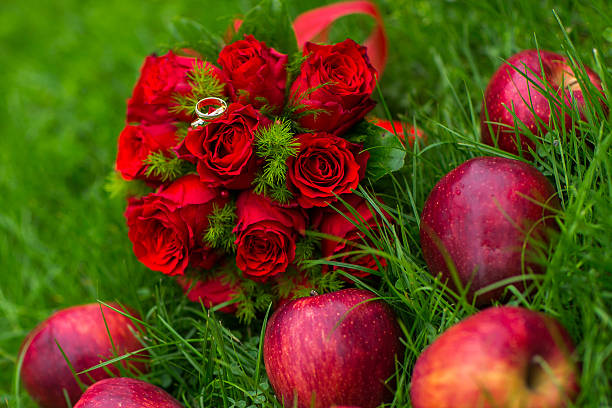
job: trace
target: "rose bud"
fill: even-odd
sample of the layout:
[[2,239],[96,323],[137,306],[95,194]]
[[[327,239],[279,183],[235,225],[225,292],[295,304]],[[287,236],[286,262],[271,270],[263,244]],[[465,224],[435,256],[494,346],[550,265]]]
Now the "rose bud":
[[286,66],[288,61],[288,56],[280,53],[272,48],[267,47],[265,43],[257,40],[251,35],[246,35],[244,39],[225,46],[221,51],[217,61],[237,95],[239,104],[250,104],[259,109],[267,104],[272,113],[278,114],[284,106],[285,90],[287,78]]
[[212,121],[205,126],[190,128],[185,139],[177,150],[179,157],[197,164],[197,171],[200,176],[201,181],[214,187],[222,186],[229,189],[245,189],[250,187],[260,163],[255,151],[255,133],[258,128],[269,125],[270,120],[263,116],[250,105],[243,105],[235,103],[229,105],[224,115]]
[[200,181],[197,175],[186,175],[165,187],[140,199],[131,198],[125,214],[127,221],[129,238],[133,244],[133,249],[137,259],[150,269],[170,275],[182,275],[188,265],[198,268],[207,269],[212,267],[217,258],[216,252],[203,244],[203,235],[209,224],[208,218],[215,205],[220,208],[226,204],[228,197],[219,190],[208,187]]
[[323,207],[337,200],[336,196],[349,193],[356,188],[365,175],[369,153],[364,151],[362,146],[333,135],[325,133],[303,134],[297,136],[300,145],[297,157],[288,158],[287,185],[294,194],[298,203],[302,208]]
[[397,134],[403,146],[407,135],[408,135],[408,144],[411,148],[414,143],[415,139],[419,139],[422,144],[426,141],[426,134],[420,129],[399,121],[391,121],[377,118],[373,118],[368,120],[372,124],[388,131],[393,134]]
[[[177,281],[183,290],[186,297],[193,302],[201,302],[205,307],[209,308],[232,300],[239,290],[239,284],[233,284],[223,277],[224,276],[215,276],[203,277],[200,279],[190,279],[184,276],[177,277]],[[236,303],[233,303],[218,310],[225,313],[234,313],[237,309]]]
[[[164,123],[174,121],[184,121],[188,122],[192,121],[192,116],[182,112],[175,112],[172,108],[176,106],[175,99],[177,95],[189,95],[192,91],[189,75],[194,67],[203,68],[205,64],[202,60],[190,57],[178,56],[171,51],[160,57],[153,55],[147,57],[141,70],[141,74],[135,86],[132,96],[128,101],[127,122]],[[222,82],[222,72],[211,64],[206,63],[207,67],[211,69],[211,74]]]
[[376,84],[376,71],[371,64],[366,53],[366,48],[357,44],[351,38],[334,45],[320,45],[308,42],[304,47],[303,54],[307,58],[302,64],[300,73],[294,82],[291,89],[291,98],[294,105],[307,105],[297,111],[297,120],[300,126],[311,131],[320,131],[340,135],[363,118],[375,106],[375,102],[370,98]]
[[305,216],[301,209],[284,207],[275,204],[265,197],[256,194],[251,191],[244,191],[239,196],[237,202],[237,225],[234,231],[236,235],[237,252],[236,261],[238,268],[248,277],[253,280],[264,281],[270,277],[285,272],[295,257],[295,242],[298,236],[304,234],[306,222]]
[[[386,267],[386,259],[367,254],[343,254],[347,252],[360,251],[363,246],[377,249],[369,236],[359,227],[362,223],[372,235],[376,236],[382,223],[379,215],[373,213],[374,209],[370,209],[366,201],[362,198],[352,194],[343,198],[347,203],[358,215],[357,219],[345,205],[336,205],[341,212],[329,207],[319,210],[314,219],[314,227],[324,234],[335,237],[323,239],[321,243],[321,249],[323,257],[333,261],[356,265],[374,271],[379,270],[379,264]],[[347,268],[347,272],[356,277],[365,277],[371,275],[368,271],[359,269]],[[323,272],[339,269],[338,266],[323,265]],[[389,215],[385,213],[385,217],[390,219]]]
[[175,154],[170,151],[177,143],[176,127],[170,124],[165,124],[147,125],[144,124],[140,125],[127,125],[119,135],[117,156],[115,168],[119,171],[125,180],[130,180],[139,179],[154,182],[161,181],[153,175],[147,176],[146,171],[148,166],[143,163],[151,153],[160,152],[169,157]]

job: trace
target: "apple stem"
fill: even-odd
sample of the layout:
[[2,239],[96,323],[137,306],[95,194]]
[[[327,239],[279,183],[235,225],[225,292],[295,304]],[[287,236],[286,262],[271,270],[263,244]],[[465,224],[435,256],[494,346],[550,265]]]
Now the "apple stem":
[[319,294],[316,290],[312,289],[310,292],[310,296],[318,296]]

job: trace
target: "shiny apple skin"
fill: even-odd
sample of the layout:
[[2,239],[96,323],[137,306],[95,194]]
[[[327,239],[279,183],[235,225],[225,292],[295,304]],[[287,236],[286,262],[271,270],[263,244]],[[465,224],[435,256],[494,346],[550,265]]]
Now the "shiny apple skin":
[[271,384],[279,401],[288,407],[292,406],[296,394],[299,408],[311,407],[312,397],[316,398],[313,408],[326,408],[337,405],[356,406],[364,408],[372,408],[392,399],[391,386],[383,383],[395,373],[395,359],[401,358],[402,346],[400,339],[401,332],[394,314],[388,305],[380,300],[370,300],[376,296],[372,292],[356,289],[347,289],[336,292],[297,299],[284,304],[269,319],[265,333],[263,350],[265,366]]
[[460,322],[443,333],[418,357],[412,375],[410,394],[413,408],[491,408],[495,407],[512,408],[560,408],[568,406],[568,401],[573,401],[579,392],[577,365],[573,361],[574,346],[567,332],[556,320],[546,315],[523,308],[505,306],[486,309]]
[[[522,51],[512,56],[497,69],[486,88],[481,112],[481,136],[484,143],[494,146],[494,137],[500,149],[518,155],[519,151],[516,140],[515,127],[515,118],[512,113],[513,108],[516,116],[529,130],[533,134],[541,138],[546,131],[541,124],[552,125],[550,104],[545,94],[538,90],[538,86],[546,89],[546,84],[562,98],[567,109],[572,109],[574,99],[581,113],[585,105],[585,100],[582,90],[574,81],[575,76],[565,57],[549,51],[537,50],[530,49]],[[530,157],[529,148],[535,151],[536,143],[527,136],[525,131],[518,127],[520,146],[524,156]],[[602,91],[601,79],[591,68],[585,67],[588,77],[598,90]],[[569,113],[560,118],[561,106],[557,105],[553,109],[561,120],[562,118],[566,131],[572,128],[572,120]],[[604,103],[602,94],[601,103]]]
[[[70,307],[57,312],[41,323],[28,335],[21,346],[24,356],[21,371],[21,378],[28,393],[43,408],[66,408],[66,400],[61,390],[65,388],[73,405],[78,400],[82,392],[56,343],[60,345],[76,372],[82,371],[109,359],[114,355],[104,320],[105,319],[118,356],[144,348],[132,331],[136,332],[136,328],[130,319],[104,306],[96,303]],[[78,377],[86,385],[92,384],[87,375],[88,374],[96,381],[110,377],[102,367]],[[130,361],[129,365],[142,372],[146,372],[147,366],[142,362]],[[119,375],[119,369],[109,365],[105,367],[115,375]],[[123,309],[118,305],[112,304],[118,311]],[[137,317],[133,311],[125,310],[131,315]]]
[[183,408],[180,403],[164,390],[152,384],[136,379],[119,377],[102,380],[90,386],[81,397],[74,408]]
[[[523,271],[522,250],[525,240],[525,273],[542,273],[545,268],[539,263],[533,262],[533,256],[536,252],[533,240],[543,244],[547,243],[556,224],[552,218],[552,212],[537,203],[543,203],[552,208],[560,208],[554,187],[538,170],[526,163],[512,159],[496,157],[478,157],[467,161],[444,176],[434,187],[425,203],[421,219],[420,235],[423,254],[432,276],[442,275],[442,281],[457,291],[445,254],[452,261],[462,286],[471,285],[467,294],[468,301],[472,300],[477,290],[509,277],[522,275]],[[476,300],[477,305],[485,305],[500,297],[504,291],[503,287],[479,295]],[[515,286],[523,290],[522,282],[515,282]],[[523,231],[530,231],[529,240]]]

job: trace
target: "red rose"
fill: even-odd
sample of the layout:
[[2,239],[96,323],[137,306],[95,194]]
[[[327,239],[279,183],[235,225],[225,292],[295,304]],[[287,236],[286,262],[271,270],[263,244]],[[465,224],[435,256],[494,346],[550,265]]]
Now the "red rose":
[[[171,108],[176,105],[174,99],[176,95],[188,95],[193,90],[189,77],[189,72],[196,66],[200,68],[204,66],[202,60],[190,57],[178,56],[170,51],[165,55],[159,57],[152,55],[147,57],[142,68],[140,77],[133,91],[132,97],[128,101],[127,122],[163,123],[178,120],[188,122],[192,120],[192,116],[181,113],[173,113]],[[222,78],[219,69],[210,64],[206,64],[212,68],[212,72],[216,77]]]
[[298,203],[302,208],[323,207],[329,203],[336,201],[335,195],[345,194],[356,188],[365,174],[369,153],[362,150],[362,146],[347,141],[339,137],[326,133],[302,134],[297,136],[300,146],[298,156],[288,158],[287,185],[295,195]]
[[[360,245],[376,249],[371,240],[358,225],[364,224],[375,237],[382,222],[378,215],[373,213],[365,200],[355,195],[350,195],[344,199],[360,217],[355,217],[351,211],[343,205],[338,207],[342,213],[330,208],[322,209],[316,216],[315,226],[321,233],[336,237],[338,239],[323,239],[321,243],[321,249],[323,257],[338,262],[356,265],[373,270],[378,270],[378,265],[375,258],[371,255],[365,254],[341,254],[361,250]],[[346,272],[358,277],[368,277],[369,272],[357,269],[347,268]],[[335,266],[324,265],[323,272],[339,268]],[[383,266],[387,265],[385,259],[377,257],[379,263]]]
[[237,237],[237,253],[236,260],[238,268],[250,279],[264,281],[273,276],[285,272],[288,266],[295,260],[295,242],[299,234],[304,234],[306,221],[303,212],[297,208],[280,207],[264,197],[255,194],[251,191],[244,191],[239,196],[237,202],[237,225],[234,231]]
[[186,137],[177,150],[179,157],[197,163],[197,171],[200,176],[201,181],[213,186],[223,186],[229,189],[244,189],[249,188],[259,167],[259,159],[255,152],[255,138],[254,134],[259,127],[268,125],[271,121],[260,114],[250,105],[243,105],[235,103],[229,105],[225,114],[204,126],[189,129]]
[[223,197],[220,190],[208,187],[200,182],[197,175],[187,175],[162,188],[158,192],[150,194],[141,199],[131,199],[125,214],[129,230],[128,235],[133,245],[134,252],[139,261],[151,269],[170,275],[182,275],[188,265],[210,270],[216,259],[215,251],[203,245],[203,234],[208,226],[208,217],[216,204],[219,208],[226,204],[227,198]]
[[348,39],[335,45],[319,45],[311,43],[306,43],[303,53],[307,58],[302,64],[300,73],[293,84],[291,90],[292,99],[298,104],[305,104],[309,109],[302,109],[297,112],[306,114],[297,119],[301,127],[315,131],[322,131],[340,135],[361,119],[375,106],[375,102],[370,98],[376,83],[376,71],[370,63],[366,52],[366,48],[357,44],[352,40]]
[[119,171],[124,179],[129,180],[137,179],[158,181],[153,176],[145,177],[147,166],[142,163],[152,152],[162,152],[170,157],[170,151],[177,143],[176,128],[170,124],[159,124],[157,125],[127,125],[119,135],[117,156],[115,169]]
[[[232,300],[238,292],[239,288],[237,284],[233,285],[227,282],[220,276],[216,276],[195,280],[180,275],[177,280],[187,298],[193,302],[202,302],[205,307],[210,308],[219,304]],[[219,310],[225,313],[234,313],[237,309],[236,302],[220,309]]]
[[262,42],[258,41],[251,35],[246,35],[244,40],[240,40],[226,46],[220,51],[218,62],[227,78],[229,83],[234,89],[238,96],[238,102],[242,104],[251,104],[258,109],[267,104],[272,108],[272,113],[279,113],[284,106],[285,90],[287,78],[286,66],[288,61],[288,56],[280,53],[273,49],[268,47]]

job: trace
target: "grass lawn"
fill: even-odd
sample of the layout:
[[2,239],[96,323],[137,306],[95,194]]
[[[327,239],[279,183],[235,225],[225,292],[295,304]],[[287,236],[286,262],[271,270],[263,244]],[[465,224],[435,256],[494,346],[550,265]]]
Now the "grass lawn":
[[[162,347],[153,352],[154,364],[148,380],[163,386],[190,406],[275,406],[265,378],[254,376],[261,321],[241,330],[231,319],[222,326],[182,299],[173,283],[139,263],[132,253],[123,216],[124,201],[109,198],[103,187],[115,160],[117,137],[124,124],[125,106],[144,58],[170,41],[169,26],[175,16],[191,17],[215,32],[224,31],[232,17],[256,4],[253,0],[207,2],[187,0],[169,2],[117,0],[97,2],[71,0],[22,2],[6,0],[0,2],[0,238],[0,404],[27,407],[34,405],[13,378],[20,344],[26,333],[55,310],[80,303],[117,300],[138,309],[151,325],[150,333]],[[502,60],[523,49],[538,47],[561,53],[568,53],[595,69],[604,81],[608,102],[612,97],[612,3],[606,0],[578,1],[518,1],[378,0],[390,41],[388,65],[379,88],[392,115],[413,121],[427,133],[430,147],[421,152],[409,153],[407,170],[398,177],[392,199],[404,213],[395,246],[382,242],[380,247],[394,257],[376,289],[394,306],[404,324],[408,351],[398,375],[395,407],[409,406],[410,372],[419,353],[448,327],[476,311],[472,306],[440,297],[422,257],[418,235],[419,214],[430,190],[443,175],[470,157],[503,154],[480,145],[479,111],[485,86]],[[583,126],[581,141],[545,145],[534,162],[560,192],[563,211],[558,217],[561,233],[553,246],[546,271],[529,300],[513,293],[508,302],[554,315],[569,331],[576,344],[582,372],[578,407],[612,407],[612,154],[612,121],[601,118]],[[345,17],[332,31],[332,38],[339,41],[348,35],[361,42],[371,25],[367,18]],[[290,3],[292,16],[327,2],[304,0]],[[380,103],[374,114],[386,116]],[[166,324],[176,328],[176,335],[168,331]],[[187,345],[199,338],[196,349]]]

